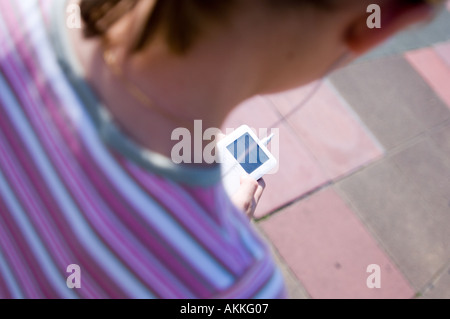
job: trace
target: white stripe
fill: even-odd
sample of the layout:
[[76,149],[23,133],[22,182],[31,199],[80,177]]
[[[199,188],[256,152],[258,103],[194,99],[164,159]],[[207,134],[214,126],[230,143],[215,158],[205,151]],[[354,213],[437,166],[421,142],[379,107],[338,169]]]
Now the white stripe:
[[[136,185],[134,181],[127,175],[116,161],[112,158],[91,122],[86,116],[80,108],[77,113],[84,115],[80,122],[79,131],[84,142],[92,156],[97,162],[98,167],[103,169],[104,174],[110,178],[111,184],[115,185],[124,198],[128,200],[129,204],[133,207],[151,224],[160,230],[162,234],[166,235],[165,239],[187,260],[197,268],[213,283],[219,288],[226,288],[233,283],[233,276],[228,272],[211,256],[196,243],[194,239],[189,236],[180,225],[169,216],[161,207]],[[62,77],[55,81],[61,84],[61,88],[58,92],[66,103],[75,107],[79,102],[70,90],[62,88],[63,84],[66,85],[65,79]],[[62,23],[59,25],[65,30]]]
[[31,127],[11,93],[6,89],[7,85],[4,80],[0,75],[0,96],[4,99],[7,112],[18,132],[21,136],[37,166],[42,173],[49,188],[54,196],[66,218],[73,228],[80,240],[89,251],[92,256],[97,256],[96,260],[102,265],[105,272],[109,273],[110,277],[118,279],[123,287],[128,294],[137,298],[151,298],[152,296],[148,291],[124,266],[119,263],[115,257],[103,244],[93,232],[78,210],[75,204],[62,183],[59,179],[35,135]]
[[2,254],[1,249],[0,252],[0,272],[2,275],[2,277],[6,283],[9,292],[12,296],[13,299],[23,299],[25,298],[21,291],[19,284],[16,281],[14,275],[8,266]]
[[80,132],[87,147],[99,166],[110,179],[112,184],[114,184],[122,195],[148,222],[158,228],[168,242],[177,249],[180,254],[198,269],[203,270],[203,274],[220,288],[227,288],[233,281],[233,277],[204,250],[196,243],[172,217],[142,191],[110,156],[104,148],[104,146],[98,139],[96,132],[93,131],[91,126],[86,125],[86,121],[80,124]]
[[[44,66],[52,71],[48,72],[53,79],[57,76],[62,76],[56,64],[53,63],[55,58],[54,53],[49,50],[48,51],[48,47],[43,45],[43,41],[47,40],[44,33],[39,31],[34,25],[33,29],[37,31],[30,35],[32,42],[39,43],[40,50],[38,50],[37,55],[40,59],[39,64]],[[73,178],[71,174],[64,174],[70,180],[70,184],[75,188],[75,192],[80,199],[79,203],[86,211],[90,211],[93,208],[89,206],[87,201],[83,200],[84,196],[77,182]],[[53,80],[53,83],[58,83],[58,86],[60,86],[65,90],[67,86],[61,85],[62,81],[57,80]],[[147,292],[146,294],[137,295],[136,297],[141,297],[150,298],[150,296]],[[29,22],[36,24],[37,19],[32,19],[30,18]],[[23,9],[26,12],[32,10],[30,7]],[[140,263],[133,262],[135,266],[140,266]],[[145,273],[145,269],[141,269],[141,273]],[[58,157],[58,163],[63,166]],[[128,251],[121,249],[126,254]],[[131,256],[125,257],[130,258]],[[122,280],[122,277],[119,279]],[[81,226],[82,228],[85,226]]]
[[36,258],[39,262],[40,268],[45,274],[59,294],[65,298],[76,298],[75,294],[67,288],[65,278],[61,277],[59,271],[53,262],[52,258],[49,255],[36,232],[19,203],[18,203],[17,199],[10,189],[1,172],[0,173],[0,192],[3,196],[5,202],[12,214],[11,215],[15,220],[16,223],[21,230],[24,237]]
[[[34,14],[26,19],[27,28],[34,31],[28,34],[32,47],[37,48],[32,52],[35,54],[34,58],[38,61],[41,68],[45,71],[46,77],[54,88],[56,92],[63,92],[58,95],[62,98],[61,101],[64,101],[65,94],[71,94],[67,89],[66,81],[61,81],[62,72],[60,66],[55,62],[56,56],[49,41],[48,35],[45,28],[43,26],[44,22],[40,14]],[[36,1],[21,1],[17,3],[20,10],[21,8],[22,14],[26,14],[30,12],[39,12]],[[72,104],[65,103],[64,105],[65,111],[68,111],[72,121],[76,124],[80,120],[80,110],[71,107]],[[66,2],[63,0],[56,0],[59,2]]]
[[15,242],[14,238],[11,238],[12,236],[11,232],[0,224],[0,229],[1,233],[0,238],[0,246],[4,249],[4,253],[8,253],[7,259],[9,260],[13,270],[16,275],[16,280],[19,284],[22,283],[23,296],[27,296],[24,298],[37,298],[41,295],[39,291],[41,291],[40,287],[36,287],[35,285],[31,284],[31,282],[35,282],[36,279],[32,273],[29,265],[24,262],[24,254],[27,253],[17,249],[13,246],[20,243]]
[[[256,230],[252,229],[253,225],[246,220],[246,216],[242,213],[238,212],[233,212],[227,216],[231,224],[238,230],[242,243],[246,248],[248,253],[252,254],[253,258],[257,260],[261,260],[267,255],[267,251],[266,244],[261,241],[258,234],[256,234]],[[242,215],[236,215],[240,213]]]
[[[33,156],[44,175],[52,192],[70,223],[75,229],[80,239],[87,248],[91,250],[91,256],[97,256],[98,261],[103,264],[104,271],[109,273],[111,278],[116,278],[118,283],[128,294],[134,298],[152,298],[154,297],[117,259],[103,244],[85,221],[62,184],[41,147],[37,146],[40,142],[36,140],[34,133],[29,129],[30,125],[24,125],[27,120],[18,110],[19,106],[6,108],[23,137],[27,136],[24,140],[30,150],[36,156]],[[38,54],[40,59],[39,64],[44,65],[50,69],[52,73],[60,75],[57,66],[54,62],[54,56],[49,49],[49,45],[47,39],[42,32],[43,28],[43,23],[42,21],[41,28],[34,26],[30,35],[32,39],[39,41],[35,47],[39,48],[38,52],[44,52],[44,54]],[[26,7],[24,12],[38,12],[36,7]],[[11,102],[6,103],[8,107],[16,103],[11,97]],[[30,19],[30,21],[35,21],[35,19]],[[53,81],[58,81],[61,79],[56,79]],[[37,18],[41,15],[35,15]],[[19,2],[22,4],[26,2]]]
[[[31,18],[26,21],[30,24],[29,27],[37,30],[30,35],[31,41],[34,45],[34,47],[39,47],[36,53],[36,57],[39,61],[39,64],[42,65],[48,75],[52,79],[52,83],[56,90],[62,100],[69,96],[72,97],[72,91],[68,90],[65,79],[61,78],[63,74],[61,73],[60,69],[56,63],[54,63],[55,59],[54,52],[50,50],[50,47],[43,44],[48,44],[48,40],[46,34],[36,28],[38,18]],[[70,181],[70,185],[76,188],[74,191],[80,199],[79,203],[86,211],[90,211],[94,208],[89,205],[89,201],[83,200],[84,196],[79,186],[79,183],[74,180],[71,174],[65,174]],[[132,259],[132,264],[139,269],[141,274],[147,274],[147,276],[151,276],[155,282],[158,282],[157,274],[150,274],[147,270],[143,268],[140,262],[136,261],[133,255],[128,254],[128,251],[122,247],[120,251],[123,253],[125,258]],[[79,109],[75,107],[71,107],[70,109],[72,120],[75,116],[75,122],[89,122],[88,119],[83,116],[83,112]],[[158,288],[163,295],[172,295],[162,283],[159,283]],[[34,10],[29,6],[25,6],[21,9],[26,13]],[[74,97],[73,103],[65,103],[65,106],[75,105],[77,106],[79,102]],[[165,268],[160,268],[164,271],[168,270]],[[94,213],[93,218],[97,217]],[[62,164],[58,161],[60,165],[65,166]],[[180,289],[184,290],[180,285]],[[120,245],[120,242],[115,243]],[[148,296],[143,296],[147,298]]]

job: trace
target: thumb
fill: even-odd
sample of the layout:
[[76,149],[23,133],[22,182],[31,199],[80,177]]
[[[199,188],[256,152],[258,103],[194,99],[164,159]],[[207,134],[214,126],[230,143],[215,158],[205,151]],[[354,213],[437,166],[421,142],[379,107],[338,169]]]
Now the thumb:
[[264,184],[257,181],[249,175],[245,175],[241,177],[241,185],[238,191],[233,195],[232,200],[234,204],[250,217],[253,216],[258,201],[262,193],[264,188]]

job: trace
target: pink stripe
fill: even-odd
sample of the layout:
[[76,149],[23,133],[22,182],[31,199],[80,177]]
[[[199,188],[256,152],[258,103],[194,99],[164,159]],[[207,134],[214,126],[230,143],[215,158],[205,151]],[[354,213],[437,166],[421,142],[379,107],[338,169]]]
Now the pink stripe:
[[[174,252],[174,248],[169,245],[165,240],[161,239],[161,235],[159,235],[159,230],[155,230],[152,225],[150,225],[144,221],[142,221],[142,225],[136,224],[137,235],[141,237],[144,243],[158,258],[162,268],[169,269],[176,276],[181,279],[195,291],[195,293],[206,297],[211,292],[198,284],[202,281],[202,274],[197,272],[197,270],[188,265],[187,261],[180,259],[180,256]],[[131,214],[126,214],[121,218],[127,223],[136,223],[131,217]],[[174,289],[177,289],[177,284],[172,282]],[[141,228],[146,226],[147,230]],[[211,285],[205,282],[206,286]],[[103,185],[100,182],[99,185]]]
[[[13,66],[13,70],[15,65],[10,59],[11,56],[9,54],[8,59],[3,59],[6,61],[1,61],[8,64],[8,62],[10,67],[11,66]],[[21,88],[23,87],[27,87],[24,82],[20,79],[19,80],[20,84],[19,85],[15,85],[13,86]],[[23,105],[28,106],[28,104],[35,104],[31,101],[32,100],[28,98],[28,100],[23,103]],[[25,99],[26,94],[24,93],[28,93],[21,90],[20,90],[22,93],[21,98],[22,100]],[[116,287],[113,291],[110,290],[110,294],[113,295],[117,295],[116,291],[117,289]],[[34,116],[36,116],[40,117],[40,114],[34,114],[29,118],[35,120]],[[106,284],[105,285],[106,287],[112,285],[105,280],[104,280]],[[35,124],[35,127],[42,127],[42,124],[41,126]],[[51,144],[49,149],[52,149],[53,145],[52,146]],[[43,127],[45,128],[46,126],[44,123]],[[14,36],[16,32],[13,32],[13,34]],[[42,90],[42,92],[45,92],[45,90]],[[90,263],[84,263],[87,265]],[[43,135],[43,133],[39,134],[42,135]],[[14,73],[18,73],[17,71]],[[12,29],[16,30],[15,28]],[[10,21],[9,21],[10,23],[12,22]],[[15,83],[13,82],[12,82],[13,84]],[[7,66],[8,66],[8,65],[4,65]]]
[[[40,213],[46,210],[42,205],[38,203],[38,198],[30,193],[30,188],[26,184],[31,184],[26,182],[23,172],[19,172],[19,169],[13,164],[18,162],[17,161],[13,161],[9,155],[14,153],[4,144],[1,134],[0,135],[0,153],[3,158],[3,164],[5,164],[5,172],[9,177],[11,181],[15,181],[14,184],[20,192],[17,192],[18,200],[22,202],[25,210],[32,219],[32,223],[40,234],[40,237],[48,243],[49,247],[49,252],[55,252],[56,254],[53,259],[59,263],[59,269],[63,269],[70,264],[69,260],[63,248],[59,243],[61,239],[53,233],[53,228],[49,226],[49,221],[42,217]],[[23,163],[23,159],[19,161]]]
[[51,11],[49,9],[51,4],[50,1],[46,0],[38,0],[38,2],[40,10],[41,15],[45,22],[46,26],[49,25],[50,18],[48,13]]
[[[210,245],[205,247],[217,259],[221,259],[225,267],[235,271],[235,275],[239,275],[241,270],[246,268],[253,261],[243,245],[231,245],[230,242],[236,243],[240,243],[240,237],[236,229],[230,226],[229,218],[225,215],[221,227],[218,227],[212,223],[210,217],[192,198],[184,189],[175,185],[171,185],[171,182],[156,178],[152,179],[130,163],[126,163],[127,168],[137,181],[141,183],[159,198],[164,198],[163,202],[169,207],[169,211],[173,212],[174,217],[191,233],[193,238],[197,237],[201,245]],[[225,196],[225,192],[220,192],[220,187],[207,190],[211,194],[198,192],[195,195],[206,197],[212,195],[216,202],[218,208],[231,214],[243,216],[231,203]],[[216,255],[218,251],[228,251],[234,258],[234,264],[229,264],[233,261],[223,254]],[[183,210],[178,209],[179,207],[171,205],[174,203],[173,198],[177,198],[177,202],[185,209]],[[227,242],[223,236],[217,236],[217,235],[226,231],[229,237]],[[242,224],[248,224],[248,220],[239,219]],[[230,253],[230,249],[235,250]],[[185,215],[189,212],[189,216]],[[191,220],[193,222],[188,224]],[[202,239],[200,235],[204,236]]]
[[[91,288],[90,288],[88,283],[88,285],[84,285],[83,289],[83,293],[85,292],[89,294],[90,294]],[[71,243],[78,242],[78,239],[74,237],[71,239],[75,241],[71,241],[69,237],[67,237],[66,241],[67,243]],[[92,262],[79,257],[78,260],[85,260],[85,261],[81,263],[84,265],[88,265]],[[35,181],[35,185],[38,185],[40,186],[35,189],[37,189],[43,188],[44,185],[42,185],[42,181],[38,184]],[[61,215],[60,211],[56,212],[57,211],[52,212],[59,217],[61,217]],[[104,286],[110,286],[110,285],[105,278],[104,282],[105,282]],[[72,246],[73,248],[68,251],[77,251],[78,249]],[[40,180],[37,178],[32,178],[34,179],[38,181]],[[102,273],[101,271],[97,271],[97,273]],[[97,293],[96,295],[102,295],[98,293]],[[65,236],[68,236],[67,232]],[[66,266],[70,264],[71,263],[67,264],[66,265]],[[57,230],[59,227],[58,225]],[[56,231],[56,229],[53,230]],[[74,261],[70,262],[73,263],[73,262]]]
[[[11,181],[17,181],[13,184],[21,191],[17,192],[18,200],[25,204],[24,209],[33,220],[33,224],[37,227],[37,232],[41,234],[39,237],[49,244],[45,245],[48,252],[53,255],[53,259],[57,265],[57,267],[61,272],[61,278],[64,278],[66,275],[65,271],[67,266],[74,263],[74,260],[80,260],[78,259],[74,259],[73,255],[70,256],[66,253],[73,251],[67,248],[67,243],[61,236],[55,235],[58,231],[59,227],[48,227],[49,221],[44,218],[42,213],[47,209],[36,203],[38,196],[33,198],[28,187],[24,186],[24,174],[19,173],[17,167],[13,164],[18,161],[13,161],[8,154],[15,154],[12,150],[8,149],[4,143],[0,131],[0,154],[2,154],[3,162],[5,170]],[[96,295],[92,290],[88,284],[87,287],[84,287],[83,292],[88,298]],[[36,184],[34,185],[39,185],[39,189],[43,187],[42,183]],[[25,163],[23,159],[19,162]],[[32,173],[28,175],[34,177]],[[59,244],[64,243],[64,247]],[[14,141],[14,139],[9,140]],[[39,208],[36,207],[37,204]]]
[[[188,271],[183,269],[183,271],[180,270],[182,269],[177,269],[176,273],[179,274],[183,273],[184,271],[185,275],[188,275],[192,277],[188,280],[191,281],[198,284],[196,285],[198,286],[199,279],[198,276],[202,274],[192,274]],[[170,263],[173,265],[179,264],[181,262],[178,260],[174,260]],[[167,249],[165,249],[161,251],[160,255],[167,255]],[[122,213],[123,216],[127,216],[131,213],[129,212],[124,210]],[[53,107],[53,103],[49,103],[51,102],[47,103],[49,107]],[[155,241],[154,238],[151,242],[152,243],[156,242]],[[67,167],[65,168],[71,170],[71,167]],[[116,198],[108,198],[111,200],[112,200]],[[99,171],[101,170],[97,170],[97,172]],[[73,175],[77,176],[76,174]]]
[[[93,203],[92,199],[88,196],[86,196],[89,192],[93,192],[93,190],[89,190],[83,191],[83,187],[79,187],[82,189],[82,195],[78,195],[87,197],[86,200],[82,197],[78,197],[78,202],[82,204],[86,211],[90,211],[90,205],[85,205],[85,201]],[[129,255],[127,249],[134,253],[134,256],[140,258],[142,251],[138,251],[131,245],[133,244],[128,244],[128,246],[122,250],[125,255]],[[64,164],[64,160],[60,165],[64,168],[59,171],[71,173],[73,177],[77,176],[82,174],[78,174],[73,173],[72,166],[66,165]],[[103,219],[98,223],[100,230],[105,224],[109,225],[110,223],[107,218],[102,217]],[[117,239],[111,233],[110,236],[106,235],[113,243],[111,244],[113,245],[121,244],[116,242]],[[56,153],[60,153],[58,148],[54,145],[48,145],[47,148],[54,149]],[[36,120],[41,116],[38,114],[31,114],[29,118]],[[94,209],[95,209],[97,214],[102,216],[102,209],[100,209],[95,205]],[[53,106],[53,103],[49,101],[46,101],[48,106],[51,107]],[[178,291],[175,286],[171,289],[176,292],[173,293],[177,295]],[[128,216],[129,212],[124,211],[123,214],[124,216]],[[147,263],[148,267],[152,269],[152,263]],[[148,278],[148,274],[141,274],[144,278]],[[39,127],[46,126],[44,125],[35,124],[34,126]],[[164,249],[160,252],[163,254],[167,253]],[[78,182],[78,178],[74,178],[76,182]],[[59,162],[58,157],[54,160]],[[41,90],[42,92],[46,92],[46,90]],[[40,133],[41,136],[46,133]],[[152,242],[156,242],[153,238]],[[194,281],[195,279],[193,276],[192,280]],[[64,173],[63,176],[67,176]],[[119,235],[117,232],[115,235]],[[177,260],[173,262],[178,262]],[[42,140],[45,141],[45,139]]]
[[[72,176],[77,176],[74,173],[73,175],[72,166],[64,164],[57,155],[61,157],[60,150],[56,147],[56,143],[54,141],[48,141],[44,138],[40,138],[41,142],[43,142],[44,146],[47,150],[52,149],[54,150],[54,154],[47,152],[50,157],[53,158],[53,162],[56,163],[59,171],[64,173],[67,172],[67,174],[61,174],[62,179],[67,181],[68,177],[72,172]],[[27,110],[32,112],[29,117],[30,123],[36,128],[36,132],[41,136],[45,135],[52,136],[48,133],[43,133],[46,129],[39,130],[38,128],[46,127],[46,125],[40,125],[35,123],[40,115],[33,112],[34,110]],[[84,194],[77,196],[78,203],[82,204],[85,208],[87,212],[91,208],[87,205],[85,205],[85,199],[79,196],[86,195],[85,191]],[[28,109],[30,108],[28,103],[24,103],[23,105],[27,106]],[[9,60],[11,68],[14,68],[13,64]],[[69,182],[65,183],[68,187],[70,186]],[[53,145],[48,143],[53,142]],[[86,200],[91,201],[90,198]],[[23,92],[22,95],[26,95]],[[77,195],[74,192],[73,195]],[[11,81],[13,84],[15,82]],[[51,138],[47,139],[51,140]],[[14,86],[17,87],[17,85]]]
[[[136,245],[125,240],[125,238],[122,234],[125,229],[119,231],[115,229],[111,219],[112,215],[106,216],[103,214],[105,206],[96,205],[95,201],[88,195],[96,192],[92,189],[87,189],[89,186],[85,184],[81,188],[81,183],[76,176],[81,176],[81,174],[75,174],[72,170],[72,166],[65,165],[64,159],[60,165],[66,168],[61,170],[63,172],[68,172],[68,174],[61,174],[68,177],[71,172],[71,177],[75,180],[75,184],[78,186],[78,190],[73,190],[75,196],[76,194],[79,202],[86,212],[95,210],[95,214],[85,215],[90,222],[94,225],[98,225],[96,228],[99,232],[107,241],[111,248],[115,247],[123,261],[127,262],[144,281],[150,286],[157,287],[161,287],[161,281],[165,282],[165,287],[170,287],[170,282],[167,278],[167,274],[162,274],[158,275],[161,271],[154,267],[154,257],[152,262],[147,262],[142,258],[143,252],[137,249]],[[171,296],[180,297],[180,288],[172,285],[171,290]],[[156,285],[151,279],[152,276],[161,278]],[[47,105],[50,107],[54,104],[48,101]],[[59,152],[55,145],[54,149],[58,154]],[[123,211],[124,216],[128,215],[128,212]],[[133,262],[133,259],[138,260],[138,262]],[[55,156],[55,161],[59,160]],[[105,229],[110,226],[110,229]],[[140,265],[145,265],[145,268]]]
[[[22,158],[21,163],[26,171],[28,176],[34,185],[38,185],[35,189],[39,194],[39,198],[46,203],[47,210],[51,214],[50,218],[56,225],[52,232],[57,232],[60,230],[66,237],[66,241],[61,238],[64,236],[60,236],[61,242],[70,247],[67,252],[75,252],[75,256],[70,258],[70,262],[66,264],[66,266],[75,262],[86,265],[90,265],[91,263],[89,259],[78,253],[79,249],[75,249],[74,245],[78,240],[73,234],[70,227],[62,218],[60,211],[57,209],[53,199],[50,195],[48,189],[42,182],[42,178],[38,177],[36,168],[31,168],[34,162],[29,160],[30,156],[23,155],[18,158]],[[4,113],[0,118],[1,127],[5,130],[5,133],[10,141],[14,143],[12,146],[15,150],[16,154],[20,154],[25,147],[23,145],[19,145],[20,137],[11,135],[10,122],[6,121],[7,117]],[[102,293],[91,293],[90,285],[85,285],[83,291],[89,296],[99,295],[102,296]],[[2,113],[0,107],[0,114]]]
[[[22,265],[31,273],[29,278],[32,281],[23,282],[24,287],[29,291],[34,291],[35,288],[39,288],[41,292],[36,292],[38,298],[43,296],[48,297],[52,296],[53,294],[50,290],[47,284],[43,281],[44,275],[39,266],[39,264],[35,258],[33,252],[29,248],[20,229],[19,229],[10,215],[3,215],[3,223],[8,230],[9,228],[9,235],[14,238],[15,248],[14,252],[20,252],[23,260],[24,260]],[[3,198],[0,198],[0,208],[6,209],[7,205],[3,203]],[[36,294],[31,294],[32,298],[36,298]]]
[[[91,206],[96,212],[90,215],[86,214],[86,216],[93,225],[99,225],[96,227],[106,240],[107,240],[111,247],[115,247],[119,252],[122,259],[126,262],[130,263],[132,267],[143,279],[148,284],[153,283],[153,286],[157,286],[150,280],[154,272],[156,277],[166,278],[167,274],[158,276],[159,270],[153,266],[155,261],[154,257],[149,263],[142,256],[144,251],[138,249],[135,242],[130,242],[121,234],[126,232],[130,234],[130,239],[134,236],[126,229],[117,230],[117,225],[122,224],[119,222],[115,223],[111,218],[116,218],[112,213],[108,214],[109,210],[106,206],[101,206],[96,204],[94,199],[87,194],[96,194],[95,190],[90,188],[90,185],[85,184],[81,187],[79,180],[75,177],[74,179],[81,192],[74,190],[80,196],[78,201],[84,208],[84,212],[92,211]],[[72,177],[81,176],[81,174],[76,174],[72,172],[72,167],[66,166],[67,172],[72,173]],[[179,294],[180,288],[172,287],[172,293],[175,297]],[[123,210],[121,215],[130,220],[128,211]],[[95,169],[92,173],[91,178],[99,171]],[[145,269],[139,269],[139,265],[146,265]],[[169,280],[164,283],[169,287]],[[113,201],[115,198],[110,197],[109,200]],[[133,258],[138,260],[138,262],[133,262]],[[158,283],[158,287],[162,283]]]
[[9,292],[7,289],[6,283],[0,272],[0,299],[3,300],[8,300],[13,298],[13,297]]
[[[72,173],[72,168],[73,167],[64,165],[64,162],[59,166],[65,168],[59,170],[65,173],[65,169],[71,172],[73,177],[77,176],[78,175]],[[81,192],[85,194],[79,195],[80,196],[84,195],[84,196],[88,197],[87,201],[94,202],[87,196],[85,196],[89,193],[87,191],[85,192]],[[35,119],[35,116],[40,117],[40,115],[38,114],[31,114],[30,119],[30,120]],[[139,252],[135,251],[133,251],[134,255],[139,258],[140,256]],[[78,202],[84,204],[84,198],[80,197]],[[104,226],[104,222],[108,222],[104,218],[99,225]],[[115,240],[114,236],[109,236],[110,240],[110,241],[114,242]],[[98,213],[101,213],[101,209],[100,211],[96,205],[95,209],[96,209]],[[46,92],[46,90],[45,90],[40,87],[39,88],[41,92]],[[125,250],[122,251],[126,255],[129,253]],[[30,65],[28,57],[27,58],[27,64]],[[89,206],[85,205],[85,209],[89,209]],[[50,103],[48,107],[53,106],[53,103]],[[44,101],[45,100],[46,100],[45,96],[47,95],[43,94]],[[59,153],[59,149],[53,148],[54,149]],[[132,250],[134,250],[130,248],[133,246],[129,246],[127,248]],[[47,147],[51,149],[52,145],[51,145]],[[77,182],[78,182],[78,178],[74,178]],[[162,252],[165,254],[168,252],[164,251]],[[39,125],[35,125],[36,127],[40,127]],[[39,134],[44,136],[44,133]],[[147,277],[145,274],[142,276]],[[193,281],[196,278],[192,278]],[[197,277],[197,281],[198,283],[198,279]],[[57,158],[54,159],[57,160]]]
[[215,200],[215,188],[201,188],[181,187],[183,191],[187,193],[189,197],[196,201],[196,204],[203,207],[203,211],[207,212],[207,218],[211,219],[215,224],[217,228],[221,228],[226,221],[222,215],[217,210],[217,203]]
[[[207,223],[205,218],[200,218],[199,211],[195,209],[181,195],[183,190],[179,189],[175,190],[173,186],[169,186],[166,182],[155,178],[151,179],[147,176],[143,174],[134,166],[127,161],[125,165],[136,181],[138,181],[143,184],[145,188],[163,203],[172,216],[204,249],[227,269],[236,276],[240,274],[250,263],[250,259],[242,260],[245,255],[236,251],[236,247],[230,244],[226,245],[222,240],[220,233],[224,229],[211,229],[211,223]],[[220,253],[227,250],[228,254]]]
[[[43,221],[43,216],[45,215],[38,213],[46,210],[44,209],[37,209],[34,204],[31,204],[30,201],[24,198],[25,203],[28,203],[31,212],[35,212],[34,214],[30,214],[31,217],[34,217],[35,225],[39,227],[44,230],[38,231],[44,235],[40,237],[47,238],[47,241],[53,249],[48,251],[56,251],[61,258],[53,258],[60,264],[59,269],[65,270],[66,267],[71,263],[67,257],[67,254],[65,254],[63,249],[58,243],[60,240],[62,243],[61,237],[56,239],[53,235],[59,227],[50,230],[48,226],[49,223],[48,220]],[[35,185],[39,185],[40,186],[34,189],[38,190],[43,188],[42,182],[32,174],[30,174],[31,179],[32,179]],[[18,182],[20,188],[22,185],[22,190],[24,190],[19,193],[24,194],[26,189],[21,182]],[[27,159],[22,157],[21,162],[24,163],[30,163],[28,155]],[[12,167],[10,161],[10,167],[9,171],[13,172],[15,171]],[[10,141],[18,141],[18,139],[15,139],[10,136]],[[30,195],[27,191],[25,196],[29,199]],[[7,124],[3,122],[3,127],[6,127]],[[85,289],[86,292],[89,292],[89,289]],[[2,119],[5,119],[5,116],[2,116]],[[3,157],[6,159],[6,155]],[[32,172],[35,173],[34,169]],[[21,148],[16,148],[16,150]],[[16,175],[16,180],[18,180]]]
[[[18,280],[19,284],[23,290],[22,293],[28,298],[39,298],[41,294],[34,288],[36,287],[34,274],[30,273],[30,269],[28,267],[24,267],[24,263],[27,264],[20,257],[18,254],[19,251],[23,253],[23,249],[17,249],[10,240],[7,235],[7,230],[2,226],[7,224],[2,221],[0,224],[0,242],[2,247],[6,250],[5,254],[5,258],[9,259],[11,265],[10,270],[15,273],[15,276]],[[0,197],[0,207],[3,207],[2,197]],[[23,243],[18,246],[24,247]],[[2,220],[1,215],[0,216],[0,220]]]
[[265,258],[257,263],[255,263],[245,276],[244,276],[229,289],[225,291],[220,293],[217,297],[219,299],[234,299],[249,298],[257,293],[259,289],[263,286],[270,280],[274,273],[273,265],[267,255]]
[[[53,160],[59,164],[58,167],[62,177],[67,181],[70,176],[73,178],[74,182],[72,185],[68,181],[68,185],[76,186],[81,189],[77,190],[72,189],[73,193],[79,196],[75,197],[80,200],[84,200],[85,199],[91,203],[90,206],[87,202],[84,207],[90,208],[92,206],[95,210],[99,210],[98,213],[100,214],[95,222],[99,224],[101,229],[105,222],[109,225],[111,223],[108,219],[108,214],[102,210],[100,205],[95,205],[92,195],[89,191],[81,187],[82,183],[81,181],[85,181],[86,177],[79,179],[77,174],[75,174],[76,172],[71,166],[66,164],[67,157],[63,156],[63,151],[58,148],[55,149],[55,154],[51,154]],[[38,120],[35,120],[33,116],[36,115],[32,109],[32,111],[28,110],[30,116],[29,119],[31,122],[35,123],[44,122],[44,127],[38,132],[42,136],[49,136],[50,141],[44,140],[45,144],[49,149],[58,143],[53,140],[49,129],[47,129],[45,120],[42,119],[40,114],[37,114]],[[41,92],[44,103],[48,101],[52,103],[48,106],[53,109],[55,108],[53,101],[52,102],[47,94],[46,88],[41,85],[43,84],[39,82],[38,87]],[[29,62],[32,60],[28,55],[26,61],[29,67],[34,64]],[[129,212],[123,210],[119,213],[124,216],[128,216]],[[138,253],[136,247],[131,253],[133,254]],[[109,240],[113,242],[116,239],[113,235],[111,235],[113,237]],[[134,243],[126,242],[126,245],[131,245]],[[167,253],[167,250],[162,250],[163,254]],[[110,231],[114,232],[117,230],[113,229]],[[22,54],[23,52],[23,48],[19,48],[22,50]],[[32,75],[36,73],[32,71]],[[170,203],[171,198],[168,198]],[[23,81],[18,81],[22,83],[23,85]],[[59,121],[58,123],[60,126],[61,124]],[[63,143],[59,146],[62,147]],[[90,217],[96,217],[94,216],[87,216]],[[82,154],[76,154],[79,156]],[[153,240],[150,242],[154,242],[154,238]],[[36,126],[39,128],[41,126]],[[169,190],[173,192],[170,188]],[[83,205],[85,203],[81,202]],[[122,209],[122,206],[119,207]],[[130,246],[126,247],[130,248]],[[131,249],[133,249],[132,245]],[[158,231],[155,232],[158,233]]]
[[[167,256],[170,250],[174,250],[171,248],[163,247],[161,238],[157,237],[154,230],[148,228],[144,220],[140,220],[140,222],[134,219],[131,213],[126,211],[126,210],[115,196],[111,195],[109,205],[113,205],[116,209],[116,212],[120,211],[125,212],[119,216],[125,224],[131,225],[132,229],[130,230],[138,237],[142,239],[138,240],[145,246],[143,251],[136,250],[141,253],[147,253],[150,258],[149,262],[151,266],[153,266],[152,270],[164,277],[167,276],[173,280],[167,279],[166,283],[167,285],[172,284],[173,293],[177,295],[181,292],[183,283],[178,281],[173,275],[167,272],[167,265],[160,263],[164,261],[168,264],[180,264],[179,260]],[[97,170],[96,172],[89,166],[83,163],[87,160],[84,158],[80,158],[80,164],[85,167],[85,168],[100,192],[104,194],[108,192],[106,183],[101,181],[101,178],[96,176]],[[174,272],[179,276],[184,273],[190,277],[193,282],[196,280],[194,276],[185,270],[178,269]],[[153,255],[157,255],[154,258]],[[159,267],[160,269],[154,268]]]

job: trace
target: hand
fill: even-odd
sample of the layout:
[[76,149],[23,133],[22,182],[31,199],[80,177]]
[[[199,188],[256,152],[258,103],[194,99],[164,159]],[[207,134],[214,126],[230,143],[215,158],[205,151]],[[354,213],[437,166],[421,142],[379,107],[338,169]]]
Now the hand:
[[231,199],[233,203],[247,215],[249,219],[253,218],[257,205],[261,197],[266,185],[263,179],[257,181],[249,175],[245,175],[241,177],[240,186],[239,190],[233,195]]

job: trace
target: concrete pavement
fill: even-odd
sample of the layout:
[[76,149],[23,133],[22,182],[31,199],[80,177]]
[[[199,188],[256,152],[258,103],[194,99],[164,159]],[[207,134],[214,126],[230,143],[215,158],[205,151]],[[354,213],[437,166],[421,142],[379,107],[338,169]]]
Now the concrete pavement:
[[[270,127],[304,100],[312,90],[319,89],[302,108],[279,126],[279,172],[266,177],[267,188],[256,214],[255,225],[272,246],[274,253],[284,272],[291,298],[450,298],[450,8],[427,27],[406,32],[328,78],[318,87],[315,83],[280,95],[256,97],[240,106],[229,118],[226,127],[236,127],[244,123],[255,128]],[[369,288],[378,279],[381,288]]]

